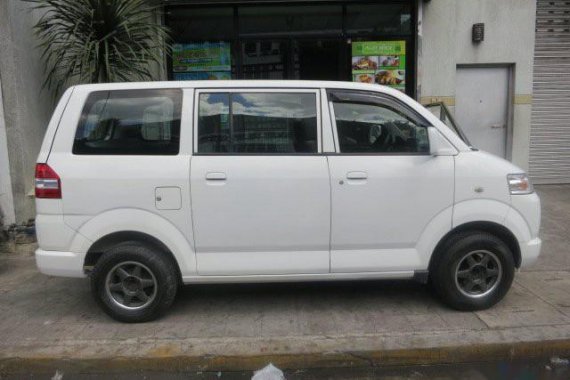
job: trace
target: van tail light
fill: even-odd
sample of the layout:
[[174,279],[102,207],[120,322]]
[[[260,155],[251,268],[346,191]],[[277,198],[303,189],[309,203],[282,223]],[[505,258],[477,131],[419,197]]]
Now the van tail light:
[[35,198],[42,198],[61,199],[61,182],[59,177],[55,171],[47,164],[38,163],[40,164],[36,164],[35,173]]

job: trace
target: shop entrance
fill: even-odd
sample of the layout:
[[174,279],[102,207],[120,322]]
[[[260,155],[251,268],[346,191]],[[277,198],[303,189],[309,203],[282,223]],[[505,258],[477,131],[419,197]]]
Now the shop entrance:
[[240,41],[241,59],[241,69],[244,79],[288,79],[290,70],[289,41],[285,40],[265,40],[261,41]]
[[169,58],[168,79],[181,80],[212,79],[269,79],[336,80],[383,84],[414,95],[415,41],[413,35],[417,8],[414,0],[392,0],[384,2],[361,0],[297,1],[290,3],[257,0],[249,1],[227,0],[219,4],[201,5],[166,5],[165,22],[172,29],[173,41],[173,54]]
[[346,66],[339,63],[346,61],[346,42],[339,40],[303,40],[294,42],[294,50],[297,57],[299,68],[295,79],[320,80],[336,80],[343,79],[347,80],[350,79],[345,70]]
[[340,64],[346,60],[346,45],[343,40],[336,39],[290,39],[288,40],[272,40],[256,41],[250,40],[241,42],[242,58],[242,70],[244,79],[290,79],[313,80],[349,80],[350,77],[345,65]]

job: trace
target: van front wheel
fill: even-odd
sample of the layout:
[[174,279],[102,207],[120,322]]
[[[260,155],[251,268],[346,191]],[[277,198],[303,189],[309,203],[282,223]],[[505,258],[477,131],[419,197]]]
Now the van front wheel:
[[96,264],[91,275],[91,289],[96,300],[106,313],[117,320],[125,322],[143,322],[152,320],[156,318],[171,305],[174,300],[178,285],[176,270],[170,259],[162,251],[156,251],[138,242],[125,242],[113,247],[103,254]]
[[489,308],[501,300],[509,290],[514,277],[515,265],[512,253],[507,245],[494,235],[484,232],[467,232],[452,237],[444,246],[430,269],[430,279],[435,290],[444,302],[455,309],[472,311]]

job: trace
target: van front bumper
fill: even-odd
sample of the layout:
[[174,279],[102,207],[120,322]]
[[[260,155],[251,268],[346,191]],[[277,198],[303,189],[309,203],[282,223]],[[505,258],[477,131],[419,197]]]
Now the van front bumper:
[[56,276],[81,278],[86,277],[86,275],[83,270],[84,256],[85,255],[71,252],[53,251],[38,249],[35,252],[36,264],[40,272],[49,275]]
[[531,240],[523,244],[520,244],[521,254],[521,268],[525,268],[534,264],[537,260],[540,254],[542,242],[540,238],[536,238]]

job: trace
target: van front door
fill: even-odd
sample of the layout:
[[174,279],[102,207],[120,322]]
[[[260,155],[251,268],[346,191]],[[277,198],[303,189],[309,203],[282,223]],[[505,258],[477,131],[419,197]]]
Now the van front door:
[[337,154],[329,156],[332,202],[331,257],[331,272],[397,272],[427,269],[426,253],[418,245],[421,236],[431,221],[441,218],[451,227],[454,181],[454,168],[453,157],[434,157],[429,154],[427,124],[422,117],[394,98],[379,94],[358,92],[331,92],[329,96],[329,106],[335,122],[334,130],[337,143]]
[[196,91],[194,155],[191,161],[191,194],[193,222],[198,271],[199,275],[248,275],[329,273],[330,206],[330,184],[326,157],[320,155],[320,116],[317,105],[318,90],[253,90]]

